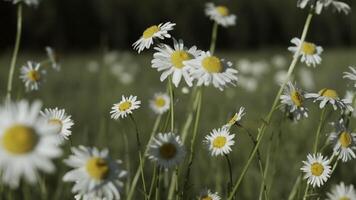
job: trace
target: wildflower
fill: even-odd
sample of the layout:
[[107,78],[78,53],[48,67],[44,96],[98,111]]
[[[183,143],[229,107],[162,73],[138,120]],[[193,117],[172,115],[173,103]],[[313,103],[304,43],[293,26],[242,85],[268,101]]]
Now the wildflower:
[[352,117],[356,118],[356,112],[352,112],[356,109],[356,92],[352,91],[346,91],[346,93],[344,99],[346,99],[346,101],[351,102],[351,105],[353,109],[352,111],[348,110],[345,114],[347,115],[351,115]]
[[338,155],[340,159],[344,162],[346,162],[352,159],[356,158],[355,152],[356,148],[356,133],[352,133],[351,131],[347,129],[345,123],[343,119],[341,119],[337,122],[334,122],[330,124],[334,127],[334,132],[330,133],[330,138],[329,136],[330,141],[334,144],[334,148],[333,149],[335,154]]
[[[294,38],[290,41],[296,46],[292,46],[287,49],[293,53],[294,53],[294,56],[297,57],[301,55],[301,62],[305,62],[307,66],[313,65],[313,67],[321,63],[322,60],[320,56],[323,51],[323,49],[321,46],[317,46],[316,44],[308,42],[303,42],[303,44],[299,38]],[[297,55],[297,53],[300,48],[300,55]]]
[[176,166],[182,162],[185,156],[185,150],[182,142],[179,136],[177,136],[173,133],[159,133],[152,141],[150,145],[149,144],[148,157],[150,160],[157,162],[158,165],[163,168],[170,168]]
[[355,200],[356,198],[356,192],[353,185],[348,185],[350,186],[345,185],[342,181],[339,185],[335,185],[332,189],[330,193],[327,193],[328,200]]
[[206,189],[202,191],[198,198],[200,200],[220,200],[221,198],[216,191],[214,194],[213,192],[210,191],[212,190]]
[[216,156],[221,155],[228,154],[232,151],[231,146],[233,146],[235,142],[234,142],[233,138],[236,136],[234,134],[230,134],[229,130],[225,127],[217,129],[213,129],[211,133],[210,134],[206,136],[204,141],[208,146],[208,148],[212,156]]
[[244,115],[246,114],[245,109],[244,107],[240,107],[239,112],[234,114],[234,116],[230,119],[226,125],[224,125],[224,127],[229,128],[234,125],[236,124],[240,124],[239,123]]
[[313,186],[314,187],[319,187],[323,185],[328,179],[330,177],[331,171],[331,166],[329,165],[330,161],[328,158],[324,157],[319,153],[315,154],[309,154],[307,157],[308,161],[303,161],[304,165],[301,169],[305,174],[304,178],[307,179],[307,183]]
[[337,110],[338,106],[341,110],[346,111],[353,111],[353,109],[349,100],[345,99],[340,99],[336,91],[332,89],[325,88],[316,93],[309,93],[305,94],[305,97],[308,98],[314,99],[314,102],[319,101],[320,101],[320,105],[319,106],[321,109],[324,108],[327,103],[331,104],[333,106],[334,110]]
[[350,6],[347,4],[343,2],[335,0],[298,0],[297,7],[303,9],[308,5],[310,5],[311,8],[315,9],[315,13],[317,14],[321,14],[323,8],[326,7],[324,8],[331,6],[333,7],[333,9],[339,12],[343,12],[346,14],[348,14],[351,10]]
[[59,63],[59,57],[57,53],[50,47],[46,47],[45,49],[47,53],[48,58],[52,66],[52,68],[58,71],[61,69],[61,65]]
[[162,114],[168,111],[170,107],[170,98],[167,94],[163,93],[157,93],[153,96],[155,97],[150,101],[150,106],[155,113],[158,114]]
[[109,157],[108,149],[100,150],[96,148],[91,148],[83,146],[71,147],[72,154],[64,162],[70,167],[74,168],[65,174],[62,181],[69,182],[73,182],[75,183],[71,192],[78,194],[76,198],[85,200],[94,199],[100,199],[111,200],[120,199],[120,191],[123,186],[122,179],[127,175],[126,171],[121,169],[121,160],[114,160]]
[[15,103],[9,102],[4,105],[0,106],[0,176],[4,184],[8,185],[12,188],[17,188],[22,177],[29,183],[32,184],[36,183],[39,176],[39,171],[42,171],[46,173],[51,173],[55,171],[55,166],[51,160],[57,158],[62,155],[62,150],[56,145],[57,141],[56,131],[46,122],[39,115],[41,107],[41,103],[37,101],[31,104],[26,99]]
[[28,60],[27,65],[22,66],[21,70],[20,71],[20,77],[24,83],[27,91],[31,91],[38,90],[40,85],[43,80],[44,71],[40,71],[40,68],[42,66],[38,63],[36,63],[29,61]]
[[110,113],[111,113],[111,118],[116,120],[119,118],[125,118],[128,114],[132,114],[132,111],[137,109],[140,107],[141,101],[137,101],[137,96],[130,95],[129,97],[125,97],[123,94],[122,99],[119,103],[114,104]]
[[191,60],[185,61],[185,64],[191,67],[191,74],[193,79],[197,79],[197,85],[199,86],[203,85],[208,86],[212,83],[215,87],[222,91],[224,87],[228,84],[236,85],[234,83],[238,81],[237,75],[238,71],[232,67],[232,62],[224,60],[210,54],[210,52],[202,52],[202,54],[196,58]]
[[163,81],[170,75],[172,75],[172,82],[177,88],[183,75],[183,77],[188,86],[192,87],[192,79],[189,73],[190,67],[184,62],[189,60],[194,59],[200,55],[201,51],[195,46],[188,48],[184,47],[184,44],[182,40],[177,41],[173,39],[174,43],[174,47],[172,48],[167,45],[162,45],[154,48],[158,51],[154,54],[154,58],[152,61],[152,67],[157,69],[159,71],[163,71],[162,76],[161,74],[160,80]]
[[41,112],[42,117],[46,120],[48,124],[53,125],[56,130],[58,139],[58,143],[61,144],[65,141],[63,140],[68,140],[68,138],[71,134],[72,131],[70,130],[71,128],[74,124],[73,120],[71,119],[71,115],[67,114],[64,109],[61,109],[55,108],[53,109],[45,109],[44,112]]
[[292,114],[296,120],[298,120],[302,117],[308,117],[308,110],[304,105],[304,92],[300,89],[298,88],[290,82],[288,82],[285,88],[283,93],[280,98],[281,99],[281,103],[285,105],[288,112]]
[[138,52],[139,53],[145,49],[149,49],[151,45],[152,45],[154,41],[152,40],[157,38],[160,39],[169,38],[172,36],[167,32],[171,31],[176,24],[175,23],[167,22],[163,24],[155,25],[151,26],[145,30],[139,40],[136,41],[133,45],[134,50],[137,50]]
[[344,72],[344,74],[343,78],[346,78],[350,80],[355,82],[354,87],[356,87],[356,70],[355,68],[350,66],[349,69],[352,71],[350,72]]
[[205,14],[212,20],[218,24],[224,27],[227,27],[235,25],[236,17],[236,15],[230,13],[229,9],[225,6],[216,6],[212,3],[206,3]]

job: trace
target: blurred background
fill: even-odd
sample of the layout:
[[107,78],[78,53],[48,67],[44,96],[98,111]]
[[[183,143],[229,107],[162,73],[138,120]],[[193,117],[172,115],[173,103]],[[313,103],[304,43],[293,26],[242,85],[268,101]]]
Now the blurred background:
[[[204,49],[208,47],[210,40],[211,24],[204,14],[204,0],[104,0],[51,0],[43,2],[36,8],[25,7],[24,22],[24,34],[22,46],[26,49],[42,49],[47,44],[63,50],[91,50],[104,45],[112,49],[129,49],[133,43],[149,25],[167,21],[178,23],[173,33],[176,37],[183,38],[189,44],[194,44]],[[306,10],[296,9],[296,0],[223,0],[214,2],[228,5],[230,11],[238,16],[237,25],[228,29],[224,29],[219,32],[219,48],[230,50],[249,49],[255,49],[259,47],[286,46],[291,38],[300,32],[306,16]],[[348,15],[325,12],[318,17],[313,19],[313,25],[308,38],[318,44],[334,47],[344,46],[348,47],[356,44],[356,13],[352,12]],[[12,47],[14,38],[16,18],[16,8],[8,2],[0,1],[0,11],[1,15],[0,22],[2,28],[0,32],[0,46],[1,52]],[[345,0],[352,8],[356,3],[352,0]]]

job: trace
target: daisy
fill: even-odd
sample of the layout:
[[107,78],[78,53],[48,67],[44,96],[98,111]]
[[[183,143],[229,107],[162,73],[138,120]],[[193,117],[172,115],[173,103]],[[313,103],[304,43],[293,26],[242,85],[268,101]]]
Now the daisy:
[[12,4],[22,3],[22,2],[29,6],[38,6],[39,2],[39,0],[4,0],[6,1],[10,1],[14,3]]
[[331,89],[325,88],[316,93],[309,93],[305,94],[305,97],[308,98],[314,99],[314,102],[319,101],[320,101],[320,105],[319,106],[321,109],[324,108],[327,103],[329,103],[333,106],[334,110],[337,110],[338,106],[341,110],[346,111],[353,111],[353,109],[351,105],[351,102],[347,99],[340,99],[336,91]]
[[159,79],[163,82],[169,75],[172,75],[172,82],[177,88],[182,78],[183,77],[188,86],[192,87],[192,79],[189,73],[190,67],[186,65],[185,61],[193,59],[197,57],[202,53],[198,50],[196,46],[189,48],[184,47],[184,44],[182,40],[176,41],[174,38],[174,47],[172,48],[168,45],[162,45],[155,47],[156,53],[154,53],[154,58],[151,63],[153,68],[155,68],[159,71],[164,71]]
[[61,144],[65,141],[63,140],[68,140],[68,138],[71,134],[72,131],[70,130],[71,128],[74,124],[73,120],[71,119],[71,115],[66,114],[65,110],[63,109],[53,108],[55,109],[45,109],[44,112],[41,112],[42,117],[47,121],[47,123],[55,127],[56,131],[57,131],[58,143]]
[[152,160],[153,161],[157,162],[158,165],[163,168],[170,168],[176,166],[184,160],[185,154],[186,153],[182,142],[179,136],[177,136],[173,133],[159,133],[152,141],[149,146],[148,154],[148,158]]
[[175,23],[167,22],[163,24],[162,23],[158,25],[154,25],[146,29],[143,33],[139,40],[136,41],[133,45],[134,50],[137,50],[138,52],[139,53],[145,49],[149,49],[150,47],[153,43],[153,39],[157,38],[160,39],[169,38],[172,36],[167,32],[173,30],[173,28],[176,24]]
[[352,71],[350,72],[344,72],[344,74],[343,78],[346,78],[350,80],[355,82],[354,87],[356,87],[356,70],[355,68],[350,66],[349,69]]
[[356,192],[353,185],[346,186],[342,181],[339,185],[334,186],[330,193],[327,193],[328,200],[356,200]]
[[52,161],[52,160],[61,156],[62,150],[56,145],[57,141],[56,131],[47,123],[39,115],[41,107],[41,103],[37,101],[32,104],[24,100],[14,103],[9,102],[0,106],[0,174],[1,182],[13,188],[18,188],[21,178],[24,178],[28,183],[32,184],[36,183],[39,176],[39,172],[51,173],[55,171],[55,166]]
[[218,129],[213,129],[211,133],[205,137],[204,143],[206,143],[212,156],[216,156],[221,155],[228,154],[232,151],[231,146],[233,146],[235,142],[234,142],[233,138],[236,136],[234,134],[230,134],[229,130],[227,128],[223,127]]
[[[346,93],[344,99],[345,99],[349,102],[352,102],[351,105],[354,111],[356,108],[356,92],[352,91],[346,91]],[[344,114],[349,115],[353,116],[352,117],[356,118],[356,112],[348,111]]]
[[69,156],[69,158],[64,161],[68,166],[74,168],[65,174],[62,181],[69,182],[73,182],[75,183],[72,189],[72,193],[78,194],[77,199],[89,200],[96,199],[115,200],[120,198],[120,191],[123,186],[122,179],[127,175],[126,171],[121,169],[121,160],[114,160],[109,157],[109,153],[107,149],[101,151],[95,147],[91,148],[83,146],[70,148],[73,154]]
[[169,110],[170,106],[170,98],[167,94],[163,93],[157,93],[153,96],[155,97],[150,101],[150,106],[153,111],[157,114],[162,114]]
[[208,86],[212,83],[214,86],[222,91],[224,87],[228,84],[236,85],[234,83],[238,81],[237,75],[238,71],[232,67],[232,62],[224,60],[210,54],[210,52],[202,52],[201,55],[194,59],[183,62],[187,65],[191,67],[191,74],[193,79],[197,79],[197,85],[199,86],[203,85]]
[[198,199],[201,200],[220,200],[221,198],[216,191],[215,193],[211,192],[211,190],[207,189],[205,190],[203,190],[199,196]]
[[336,10],[339,12],[343,12],[346,14],[348,14],[351,10],[350,6],[347,4],[343,2],[335,0],[298,0],[297,7],[303,9],[308,5],[310,5],[311,8],[315,9],[315,13],[317,14],[321,14],[323,8],[326,7],[332,6],[334,10]]
[[28,60],[27,65],[22,66],[21,70],[20,71],[20,77],[24,83],[27,91],[31,91],[38,90],[40,84],[43,80],[44,71],[40,71],[40,67],[41,67],[40,63],[36,63],[29,61]]
[[304,100],[305,102],[304,96],[304,92],[289,81],[284,89],[284,91],[280,98],[281,99],[281,103],[286,106],[286,108],[287,112],[292,114],[296,120],[298,120],[302,117],[308,117],[308,110],[304,105]]
[[131,94],[128,98],[123,95],[122,98],[122,100],[118,103],[114,104],[110,113],[111,113],[111,118],[116,120],[120,118],[125,118],[128,114],[132,114],[132,111],[137,109],[140,107],[141,101],[137,101],[137,96],[132,96]]
[[206,3],[205,14],[212,20],[216,23],[224,27],[227,27],[235,25],[236,17],[236,15],[230,13],[229,9],[225,6],[216,6],[212,3]]
[[330,140],[334,145],[334,153],[339,156],[340,159],[344,162],[346,162],[352,159],[356,158],[355,152],[356,148],[356,133],[352,133],[351,131],[347,129],[345,123],[343,119],[341,119],[337,122],[330,123],[334,128],[335,131],[331,133],[329,138]]
[[330,161],[327,157],[324,157],[319,153],[315,154],[308,154],[307,159],[309,160],[307,161],[303,161],[304,165],[301,169],[305,174],[304,179],[308,179],[306,182],[314,187],[319,187],[323,185],[327,180],[330,176],[331,172],[331,166],[329,165]]
[[239,123],[244,115],[246,114],[245,109],[244,107],[240,107],[239,112],[234,114],[234,116],[230,119],[226,125],[223,126],[229,129],[232,126],[236,124],[240,124]]
[[[301,62],[305,62],[307,66],[313,65],[313,67],[321,63],[322,60],[320,56],[323,51],[323,49],[321,46],[317,46],[316,44],[308,42],[304,42],[302,43],[300,39],[295,37],[290,41],[296,46],[292,46],[287,49],[293,53],[294,53],[294,56],[297,57],[301,55]],[[300,49],[300,53],[298,56],[297,54]]]
[[45,49],[47,53],[48,58],[52,66],[52,68],[58,71],[61,69],[61,65],[59,63],[59,57],[57,53],[50,47],[46,47]]

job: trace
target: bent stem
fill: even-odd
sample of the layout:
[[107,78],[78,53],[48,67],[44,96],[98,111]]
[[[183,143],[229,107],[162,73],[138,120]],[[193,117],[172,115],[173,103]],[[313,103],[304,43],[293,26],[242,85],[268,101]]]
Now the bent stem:
[[214,22],[212,30],[211,42],[210,47],[210,51],[211,55],[213,55],[215,51],[217,36],[218,28],[218,24],[215,22]]
[[[135,175],[132,181],[132,183],[130,189],[128,193],[127,200],[131,200],[133,196],[134,192],[135,191],[138,180],[141,174],[141,166],[139,166],[136,171]],[[162,117],[161,115],[158,115],[154,124],[154,126],[152,130],[148,144],[150,144],[154,136],[157,131],[159,125]],[[148,145],[147,145],[144,152],[144,155],[146,155],[148,151]],[[143,159],[142,162],[142,169],[145,163],[145,159]]]
[[[301,51],[301,47],[299,47],[289,67],[286,80],[284,81],[279,90],[276,96],[273,104],[270,111],[267,116],[267,120],[263,122],[261,126],[258,130],[257,142],[252,153],[251,154],[247,162],[243,168],[242,172],[240,176],[236,182],[231,193],[228,198],[228,200],[231,200],[234,196],[244,177],[250,165],[253,158],[256,154],[259,146],[260,145],[266,130],[267,126],[270,124],[273,113],[278,103],[283,90],[288,80],[291,76],[298,61]],[[313,15],[313,13],[309,13],[304,26],[303,31],[301,38],[301,43],[303,43],[304,42],[310,25]]]
[[19,50],[21,37],[22,29],[22,3],[20,3],[18,4],[17,15],[17,29],[15,43],[12,57],[10,67],[8,79],[7,88],[7,93],[6,98],[7,100],[11,100],[11,96],[13,79],[15,68]]

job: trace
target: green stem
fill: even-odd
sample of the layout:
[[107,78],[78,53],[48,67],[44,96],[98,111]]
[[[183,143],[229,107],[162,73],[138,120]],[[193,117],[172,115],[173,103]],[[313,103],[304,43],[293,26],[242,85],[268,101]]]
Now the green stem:
[[22,29],[22,3],[20,3],[18,4],[17,15],[17,30],[15,44],[13,53],[11,61],[8,79],[7,88],[7,97],[6,95],[7,100],[11,100],[11,96],[13,79],[15,68],[19,50],[21,37]]
[[294,184],[292,190],[289,195],[288,200],[294,200],[297,193],[297,191],[301,182],[302,178],[302,175],[299,175]]
[[228,155],[226,154],[224,154],[225,157],[227,162],[229,174],[229,178],[228,189],[228,193],[231,191],[233,182],[232,166],[231,162]]
[[152,199],[151,198],[153,191],[154,186],[155,188],[157,177],[157,168],[155,164],[154,168],[153,175],[151,182],[150,188],[148,196],[148,199]]
[[318,148],[318,144],[321,131],[322,127],[323,127],[326,110],[326,107],[324,107],[324,110],[323,108],[321,113],[319,122],[316,134],[316,136],[313,147],[313,152],[314,154],[317,153]]
[[160,191],[160,187],[161,175],[161,168],[159,168],[158,171],[158,175],[156,183],[156,189],[155,196],[155,200],[159,200],[160,194],[159,195]]
[[174,130],[174,102],[173,87],[172,80],[173,79],[169,78],[169,86],[170,102],[170,107],[171,111],[170,109],[171,118],[170,116],[171,122],[171,131],[173,134]]
[[[131,200],[132,199],[134,195],[134,191],[135,191],[138,180],[141,174],[141,165],[136,171],[135,175],[132,181],[132,183],[130,189],[128,193],[127,200]],[[152,130],[148,144],[151,142],[154,136],[157,131],[159,125],[162,117],[161,115],[158,115],[154,124],[154,126]],[[147,145],[144,152],[144,155],[146,155],[148,151],[148,145]],[[144,166],[145,162],[144,158],[142,162],[142,167]]]
[[[294,57],[288,71],[286,80],[281,86],[275,98],[274,102],[268,115],[267,116],[267,120],[263,122],[260,128],[258,129],[259,131],[257,138],[257,143],[253,151],[244,167],[240,176],[236,182],[231,193],[228,198],[228,200],[231,200],[234,196],[244,177],[250,165],[253,158],[257,152],[257,150],[259,146],[260,145],[266,130],[267,126],[270,124],[273,113],[278,103],[283,90],[287,82],[291,76],[293,72],[299,58],[301,50],[300,46]],[[305,40],[311,21],[313,14],[314,13],[309,13],[305,23],[301,39],[302,44]]]
[[189,129],[191,124],[193,120],[193,116],[196,111],[198,104],[198,95],[197,88],[194,88],[193,92],[192,93],[192,107],[189,108],[189,113],[183,126],[182,131],[182,139],[183,143],[184,143],[188,134]]
[[215,51],[217,36],[218,28],[218,24],[215,22],[214,22],[212,30],[211,42],[210,47],[210,51],[211,55],[213,55]]
[[303,200],[306,200],[308,195],[309,188],[309,184],[307,183],[303,197]]

